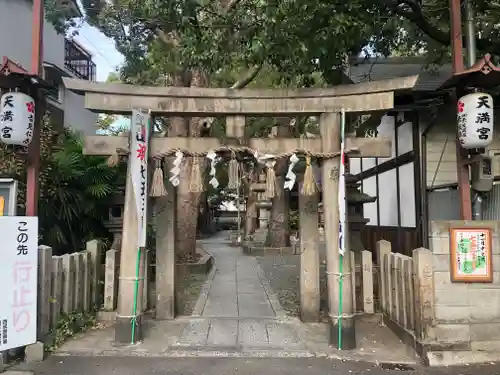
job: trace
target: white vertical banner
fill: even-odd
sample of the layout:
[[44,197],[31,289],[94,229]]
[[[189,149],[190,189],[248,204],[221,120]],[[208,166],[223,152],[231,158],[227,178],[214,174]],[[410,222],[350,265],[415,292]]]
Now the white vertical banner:
[[38,218],[21,216],[0,216],[0,229],[2,245],[0,247],[0,282],[3,292],[0,307],[0,352],[6,350],[32,344],[37,341],[37,331],[38,249]]
[[149,112],[134,109],[132,110],[131,131],[131,142],[130,155],[131,159],[130,164],[133,188],[136,205],[138,221],[138,247],[146,247],[147,215],[148,169],[149,143],[150,121],[151,117]]
[[339,172],[338,204],[339,208],[339,253],[343,256],[345,253],[345,237],[347,234],[345,230],[346,228],[346,200],[345,169],[345,155],[344,151],[345,147],[345,111],[341,111],[341,146],[340,150],[341,156]]

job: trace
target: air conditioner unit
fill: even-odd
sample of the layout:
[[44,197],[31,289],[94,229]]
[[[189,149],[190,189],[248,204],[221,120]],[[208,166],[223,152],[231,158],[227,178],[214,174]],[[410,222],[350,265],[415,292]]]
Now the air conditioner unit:
[[471,185],[473,190],[481,192],[486,192],[491,190],[493,186],[494,177],[493,172],[493,162],[491,157],[482,155],[478,157],[471,165]]

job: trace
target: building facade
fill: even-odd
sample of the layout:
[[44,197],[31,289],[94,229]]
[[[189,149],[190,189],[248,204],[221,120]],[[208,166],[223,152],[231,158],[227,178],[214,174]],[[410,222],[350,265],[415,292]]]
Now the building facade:
[[[59,34],[51,23],[46,21],[44,25],[43,68],[43,78],[55,87],[48,97],[49,108],[57,123],[85,134],[94,134],[96,130],[95,124],[97,118],[95,114],[85,109],[84,98],[65,89],[62,83],[62,77],[71,77],[93,81],[96,79],[96,66],[90,53],[74,40],[67,39],[64,34]],[[5,56],[27,70],[31,70],[32,10],[32,0],[0,0],[0,57]],[[75,18],[82,16],[75,0],[64,0],[62,6],[69,6]]]
[[[408,76],[418,75],[417,83],[412,90],[396,97],[394,110],[382,116],[371,116],[370,128],[376,128],[376,136],[391,139],[393,150],[390,158],[377,158],[351,159],[350,172],[358,177],[363,192],[377,198],[376,202],[364,204],[364,216],[369,220],[364,233],[365,247],[374,252],[376,240],[384,239],[390,241],[395,250],[409,255],[413,248],[428,246],[429,228],[430,222],[438,220],[460,220],[460,199],[457,188],[456,145],[457,129],[456,100],[449,91],[441,90],[440,86],[451,76],[451,67],[445,64],[432,70],[421,58],[396,58],[360,59],[352,62],[347,76],[354,83]],[[477,219],[488,220],[500,220],[500,136],[500,124],[496,119],[492,142],[486,149],[485,154],[492,157],[492,173],[496,180],[491,191],[479,194],[472,192],[471,200],[480,199],[482,203]]]

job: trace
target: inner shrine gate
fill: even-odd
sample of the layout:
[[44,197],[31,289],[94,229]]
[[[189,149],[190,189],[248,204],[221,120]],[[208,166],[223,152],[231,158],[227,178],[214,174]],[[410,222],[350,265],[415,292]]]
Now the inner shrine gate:
[[[409,90],[414,86],[417,76],[353,85],[343,85],[325,89],[278,90],[274,89],[246,89],[238,90],[214,88],[154,87],[89,82],[83,80],[63,79],[67,89],[85,95],[86,108],[101,113],[130,115],[133,109],[150,110],[152,115],[174,117],[226,116],[226,139],[181,137],[152,137],[150,145],[150,157],[159,159],[170,156],[178,149],[186,155],[197,156],[219,150],[238,152],[251,149],[259,153],[286,157],[297,152],[324,159],[322,165],[322,188],[329,193],[323,195],[324,225],[327,259],[329,314],[331,322],[330,344],[347,350],[356,346],[352,300],[352,283],[350,277],[346,277],[343,283],[342,308],[339,308],[340,291],[338,282],[340,269],[339,240],[339,209],[338,202],[341,126],[341,111],[363,113],[393,109],[394,91]],[[127,180],[120,267],[119,295],[115,338],[117,342],[130,343],[133,328],[136,339],[141,339],[143,311],[142,302],[143,281],[139,276],[139,288],[135,290],[138,227],[130,173]],[[156,254],[157,264],[156,289],[156,319],[173,319],[175,315],[175,214],[176,208],[175,187],[167,182],[167,195],[156,198],[157,221]],[[310,207],[300,211],[301,241],[301,306],[303,320],[316,320],[319,314],[319,255],[317,195],[301,195],[301,207]],[[286,117],[312,115],[320,118],[320,138],[244,138],[245,115]],[[345,147],[350,157],[391,157],[391,143],[389,139],[347,137]],[[129,141],[127,136],[87,136],[84,151],[87,155],[129,154]],[[349,274],[351,267],[350,251],[346,251],[343,261],[344,276]],[[339,311],[342,316],[342,343],[338,342]],[[136,324],[131,325],[135,299],[138,303]],[[144,261],[139,267],[144,275]]]

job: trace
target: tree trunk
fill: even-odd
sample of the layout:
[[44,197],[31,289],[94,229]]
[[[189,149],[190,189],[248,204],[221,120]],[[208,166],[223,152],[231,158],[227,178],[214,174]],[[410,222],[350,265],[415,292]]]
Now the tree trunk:
[[[196,244],[198,217],[200,200],[202,194],[189,192],[189,184],[191,175],[191,171],[193,159],[192,157],[186,157],[183,168],[181,168],[181,182],[178,188],[178,209],[177,213],[178,217],[177,250],[178,254],[184,254],[195,253],[196,249]],[[189,125],[189,137],[199,137],[201,133],[201,129],[203,125],[204,118],[190,118]],[[205,87],[206,79],[202,71],[196,70],[192,72],[191,87]],[[202,160],[199,161],[201,172],[204,173],[204,164]]]
[[266,238],[266,246],[271,247],[285,247],[290,245],[289,213],[289,192],[284,190],[283,186],[285,181],[284,174],[284,170],[286,170],[288,162],[286,158],[279,160],[276,164],[276,180],[277,184],[276,189],[276,195],[272,200],[272,206],[269,220],[267,237]]
[[257,193],[251,190],[252,183],[256,182],[258,176],[256,170],[250,174],[246,188],[247,194],[247,198],[245,215],[245,219],[244,238],[246,239],[254,233],[256,229],[257,219],[257,205],[256,207],[257,199]]
[[[289,211],[289,191],[284,190],[285,175],[288,167],[288,158],[282,158],[276,162],[275,170],[276,176],[276,196],[271,200],[272,204],[266,240],[266,246],[273,247],[285,247],[290,245]],[[287,118],[278,118],[278,137],[286,137],[290,132],[288,125],[291,120]]]

